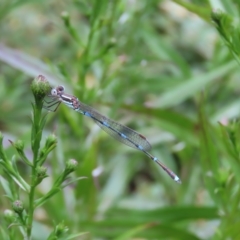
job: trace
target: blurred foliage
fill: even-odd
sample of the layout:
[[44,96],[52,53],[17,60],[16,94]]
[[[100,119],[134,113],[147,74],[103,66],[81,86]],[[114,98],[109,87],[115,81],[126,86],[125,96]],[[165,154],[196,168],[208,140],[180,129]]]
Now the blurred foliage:
[[[181,177],[182,185],[175,184],[165,173],[142,153],[114,141],[91,121],[64,106],[60,106],[57,112],[48,114],[43,139],[53,132],[57,137],[57,146],[44,165],[47,169],[48,178],[44,179],[36,190],[36,197],[43,198],[64,168],[64,163],[71,158],[78,160],[79,166],[72,176],[88,178],[65,188],[37,209],[34,215],[32,239],[46,239],[50,234],[60,240],[59,232],[69,231],[69,239],[240,239],[239,227],[240,213],[240,168],[239,89],[239,64],[240,46],[239,13],[240,3],[232,0],[209,1],[205,0],[148,0],[101,0],[39,1],[17,0],[0,0],[0,61],[0,129],[4,136],[3,146],[8,157],[17,153],[7,140],[15,141],[20,138],[25,144],[25,155],[31,159],[31,103],[33,99],[30,89],[31,80],[40,74],[45,76],[52,86],[64,85],[67,92],[75,95],[83,102],[96,108],[100,112],[136,130],[148,138],[153,147],[151,152]],[[28,195],[22,190],[17,188],[1,168],[1,222],[0,233],[1,239],[21,239],[21,227],[12,225],[14,216],[11,201],[3,195],[8,195],[7,188],[15,189],[15,194],[20,197],[24,207],[28,209]],[[16,165],[25,181],[30,182],[31,171],[19,157],[15,157]]]

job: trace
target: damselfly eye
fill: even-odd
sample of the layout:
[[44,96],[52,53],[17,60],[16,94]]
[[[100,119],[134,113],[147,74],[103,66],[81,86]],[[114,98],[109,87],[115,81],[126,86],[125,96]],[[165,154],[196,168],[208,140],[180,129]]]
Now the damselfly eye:
[[51,91],[51,95],[56,96],[57,96],[57,91],[54,87]]
[[57,89],[58,92],[63,93],[64,93],[65,88],[62,86],[58,86]]

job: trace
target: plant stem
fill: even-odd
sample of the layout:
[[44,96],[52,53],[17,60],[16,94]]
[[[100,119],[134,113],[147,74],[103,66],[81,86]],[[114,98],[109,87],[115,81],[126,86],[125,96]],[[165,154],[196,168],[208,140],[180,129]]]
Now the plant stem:
[[33,113],[32,134],[31,139],[33,155],[32,173],[31,176],[31,184],[29,196],[29,207],[28,211],[27,228],[27,239],[30,240],[31,238],[34,209],[35,209],[34,204],[35,189],[37,185],[36,178],[37,178],[36,174],[36,170],[38,166],[38,159],[40,147],[40,145],[44,123],[44,118],[41,117],[41,113],[43,105],[43,100],[50,87],[44,76],[39,75],[37,79],[36,78],[32,85],[32,89],[35,99],[35,104],[33,104]]
[[42,130],[40,126],[41,118],[41,114],[42,106],[36,102],[36,104],[34,107],[33,126],[33,130],[35,134],[34,139],[32,139],[33,143],[32,145],[33,149],[33,164],[31,178],[31,185],[29,197],[29,208],[27,230],[27,237],[30,239],[32,227],[33,218],[34,208],[34,199],[36,184],[35,186],[36,171],[38,156],[42,134]]

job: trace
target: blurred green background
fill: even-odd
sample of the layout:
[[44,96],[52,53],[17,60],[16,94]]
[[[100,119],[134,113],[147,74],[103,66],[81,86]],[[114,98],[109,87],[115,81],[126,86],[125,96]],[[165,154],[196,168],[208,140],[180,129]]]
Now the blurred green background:
[[[45,76],[52,86],[64,85],[67,92],[76,96],[84,103],[94,107],[103,114],[143,134],[152,145],[151,153],[180,176],[182,184],[178,185],[145,155],[114,140],[104,132],[91,120],[62,105],[55,113],[49,113],[43,139],[53,132],[57,136],[58,145],[45,164],[49,177],[44,180],[37,189],[37,197],[41,196],[48,191],[53,181],[63,169],[66,161],[71,158],[76,159],[80,164],[72,176],[87,176],[88,178],[66,188],[36,210],[34,217],[33,239],[46,239],[56,224],[64,221],[70,233],[89,232],[83,236],[74,239],[207,239],[240,239],[239,225],[240,219],[239,205],[240,195],[239,125],[237,120],[240,114],[239,85],[240,81],[237,60],[221,38],[211,18],[211,10],[221,9],[239,23],[239,3],[229,0],[202,1],[196,0],[185,1],[151,0],[88,0],[50,1],[0,0],[0,129],[4,136],[3,144],[10,156],[16,153],[7,140],[23,140],[27,149],[26,155],[30,156],[31,115],[33,98],[30,88],[31,81],[40,74]],[[11,202],[6,198],[4,190],[0,187],[1,225],[1,233],[7,233],[8,229],[3,217],[4,209],[11,209]],[[29,180],[31,171],[19,159],[18,165],[24,179]],[[20,197],[27,209],[28,203],[26,194],[19,189]],[[15,239],[22,239],[20,232],[16,231]],[[0,169],[2,180],[7,178]],[[240,35],[236,35],[237,42]]]

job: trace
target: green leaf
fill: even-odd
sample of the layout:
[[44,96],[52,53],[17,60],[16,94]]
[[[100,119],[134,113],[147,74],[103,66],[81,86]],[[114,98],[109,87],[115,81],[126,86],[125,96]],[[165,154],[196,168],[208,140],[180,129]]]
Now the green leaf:
[[194,96],[201,91],[210,84],[212,84],[217,81],[219,77],[222,77],[227,74],[236,69],[237,65],[235,61],[231,61],[221,66],[220,66],[204,74],[199,75],[189,79],[182,83],[178,85],[174,88],[163,94],[160,97],[150,104],[152,106],[150,107],[158,108],[156,107],[166,108],[176,106],[176,105],[181,103],[189,98]]

